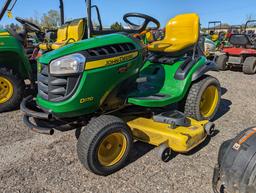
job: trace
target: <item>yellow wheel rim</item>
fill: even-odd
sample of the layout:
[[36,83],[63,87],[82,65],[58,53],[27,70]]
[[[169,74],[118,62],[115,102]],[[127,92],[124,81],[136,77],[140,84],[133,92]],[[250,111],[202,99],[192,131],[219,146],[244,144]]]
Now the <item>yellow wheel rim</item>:
[[215,86],[209,86],[203,93],[200,102],[200,112],[203,117],[207,118],[212,116],[215,111],[216,108],[219,100],[219,92],[217,87]]
[[100,143],[99,147],[98,152],[98,159],[101,165],[106,166],[111,166],[119,162],[122,158],[127,148],[127,140],[125,136],[121,133],[113,133],[104,138],[103,141]]
[[6,102],[12,98],[14,90],[13,85],[9,80],[1,76],[0,77],[0,104],[2,104]]

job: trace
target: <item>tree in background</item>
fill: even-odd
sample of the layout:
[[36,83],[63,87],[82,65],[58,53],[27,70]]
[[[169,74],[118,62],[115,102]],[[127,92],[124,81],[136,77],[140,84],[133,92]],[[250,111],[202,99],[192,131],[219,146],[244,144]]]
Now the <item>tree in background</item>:
[[[51,10],[46,13],[44,13],[42,17],[38,16],[40,14],[36,13],[35,13],[33,17],[25,18],[29,21],[39,26],[43,29],[56,29],[59,25],[60,27],[60,15],[59,11],[55,10]],[[19,31],[23,28],[18,24],[11,23],[11,24],[6,25],[4,26],[0,25],[0,28],[11,28],[15,30]]]
[[123,29],[123,27],[121,23],[116,22],[112,24],[110,28],[113,30],[114,30],[118,31]]
[[[60,13],[58,11],[54,10],[50,10],[41,17],[38,17],[38,14],[33,17],[25,18],[29,21],[39,26],[43,29],[45,28],[48,29],[56,29],[59,25],[60,27]],[[14,29],[18,29],[22,28],[17,24],[13,24],[14,23],[5,26],[6,28],[10,27],[14,27]]]
[[54,10],[49,10],[47,14],[43,14],[43,17],[41,19],[41,25],[46,28],[55,28],[59,26],[60,24],[60,13],[58,11]]

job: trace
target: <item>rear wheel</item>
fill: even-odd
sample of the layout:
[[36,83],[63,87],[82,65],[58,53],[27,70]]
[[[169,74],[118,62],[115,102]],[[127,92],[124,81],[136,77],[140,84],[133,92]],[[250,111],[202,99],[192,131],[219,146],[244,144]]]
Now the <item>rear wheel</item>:
[[216,61],[216,62],[218,69],[223,71],[228,69],[227,63],[228,59],[228,56],[226,55],[220,55],[220,57],[219,55]]
[[25,88],[25,83],[13,70],[3,67],[1,68],[0,69],[0,112],[3,112],[13,110],[20,106],[19,105],[23,97],[23,95]]
[[221,94],[220,89],[220,85],[219,81],[215,78],[211,76],[204,76],[202,79],[192,84],[192,85],[188,93],[185,103],[184,112],[187,116],[195,119],[199,121],[204,120],[209,120],[213,119],[219,107],[220,103]]
[[244,62],[243,67],[243,72],[246,74],[255,74],[256,72],[256,57],[247,57]]
[[101,175],[108,175],[115,172],[120,169],[124,166],[128,158],[131,148],[133,141],[131,132],[129,127],[120,119],[116,117],[108,115],[103,115],[95,119],[94,119],[86,126],[82,130],[78,140],[77,147],[78,157],[82,164],[90,171],[96,174]]

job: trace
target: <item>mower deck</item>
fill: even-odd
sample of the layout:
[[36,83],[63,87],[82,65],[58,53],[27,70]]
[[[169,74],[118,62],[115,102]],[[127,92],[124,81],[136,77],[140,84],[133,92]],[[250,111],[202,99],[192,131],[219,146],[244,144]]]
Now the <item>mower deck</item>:
[[[149,116],[150,118],[142,116],[131,117],[127,116],[122,116],[123,118],[131,129],[133,136],[137,139],[144,142],[157,146],[164,144],[169,148],[176,152],[185,153],[191,150],[197,146],[201,143],[206,139],[207,135],[211,135],[214,130],[214,124],[213,124],[207,120],[203,121],[197,121],[191,118],[187,118],[182,112],[176,111],[171,111],[162,113],[154,116]],[[63,122],[63,121],[54,119],[49,113],[43,112],[36,109],[30,107],[32,103],[35,103],[31,97],[27,97],[23,102],[21,106],[22,110],[27,112],[27,114],[24,118],[24,123],[32,130],[39,133],[44,134],[48,134],[52,135],[54,133],[54,129],[61,130],[58,128],[65,128],[69,130],[81,127],[84,125],[83,121],[78,121],[74,122],[73,120]],[[33,123],[30,119],[32,117],[38,122]]]
[[134,137],[139,140],[156,146],[160,146],[161,144],[165,144],[174,151],[178,152],[185,153],[197,146],[204,141],[207,136],[204,127],[209,121],[197,121],[193,119],[189,119],[189,126],[172,126],[172,124],[158,122],[151,118],[147,118],[139,117],[127,122],[132,131]]

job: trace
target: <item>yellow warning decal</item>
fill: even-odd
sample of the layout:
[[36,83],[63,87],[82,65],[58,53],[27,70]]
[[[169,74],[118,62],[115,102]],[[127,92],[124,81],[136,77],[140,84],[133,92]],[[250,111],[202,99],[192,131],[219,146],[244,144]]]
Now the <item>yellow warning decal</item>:
[[99,60],[86,63],[85,70],[88,70],[102,67],[114,65],[119,63],[128,61],[133,59],[137,57],[138,56],[138,52],[136,52],[138,51],[127,54],[115,57]]
[[11,11],[9,11],[8,10],[7,15],[9,19],[13,19],[13,15]]

